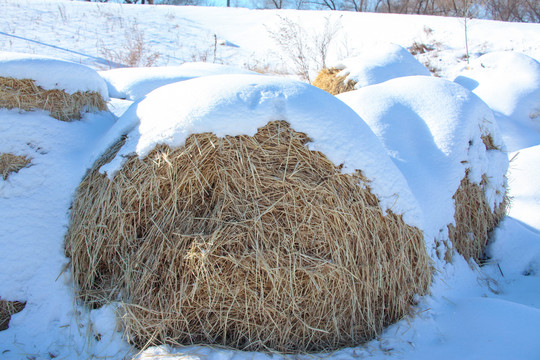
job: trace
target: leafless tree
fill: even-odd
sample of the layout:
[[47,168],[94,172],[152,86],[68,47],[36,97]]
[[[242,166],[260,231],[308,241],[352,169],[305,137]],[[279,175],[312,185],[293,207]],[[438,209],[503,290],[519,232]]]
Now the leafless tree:
[[532,22],[536,23],[540,22],[540,1],[536,0],[485,0],[485,7],[490,18],[497,20],[507,21],[528,22]]

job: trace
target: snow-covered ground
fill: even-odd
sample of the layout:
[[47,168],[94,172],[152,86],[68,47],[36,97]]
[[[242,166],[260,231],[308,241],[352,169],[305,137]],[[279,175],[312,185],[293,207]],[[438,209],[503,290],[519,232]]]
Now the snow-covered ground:
[[[191,7],[139,6],[64,1],[0,0],[0,50],[48,55],[88,65],[98,70],[106,70],[129,60],[129,47],[142,41],[145,47],[140,65],[152,61],[158,65],[180,65],[186,61],[209,61],[254,70],[281,73],[292,73],[295,67],[269,36],[269,32],[280,26],[280,15],[293,19],[309,32],[317,34],[328,17],[340,25],[327,60],[336,62],[360,54],[367,48],[392,42],[408,48],[415,42],[428,44],[435,49],[417,57],[450,81],[460,74],[458,82],[473,91],[495,111],[495,121],[507,123],[500,127],[503,139],[511,144],[509,179],[510,194],[513,200],[509,213],[495,232],[494,241],[489,248],[490,263],[480,268],[455,255],[453,265],[439,264],[430,294],[420,299],[412,314],[389,328],[378,338],[364,345],[327,354],[296,356],[301,358],[498,359],[539,359],[540,354],[540,132],[538,128],[540,105],[538,67],[540,56],[540,25],[479,21],[469,21],[469,47],[474,58],[489,52],[511,50],[522,52],[531,58],[505,54],[474,62],[465,70],[463,23],[458,19],[431,17],[308,11],[304,12]],[[122,123],[115,121],[133,102],[114,98],[140,91],[145,92],[143,77],[134,80],[120,76],[123,95],[113,94],[110,104],[112,113],[86,114],[82,121],[67,123],[51,118],[43,111],[20,113],[16,110],[0,109],[0,152],[28,156],[32,165],[0,181],[0,299],[27,301],[26,309],[12,316],[9,329],[0,332],[0,359],[51,359],[130,358],[134,354],[117,330],[112,305],[91,311],[76,303],[63,245],[73,193],[88,168]],[[251,353],[201,346],[174,349],[167,347],[151,348],[140,354],[139,358],[174,359],[184,358],[217,360],[282,358],[277,354]],[[424,104],[420,97],[408,109],[430,107],[430,113],[436,112],[438,101],[443,105],[451,95],[442,95]],[[89,84],[74,75],[68,85],[83,89]],[[51,80],[55,74],[39,70],[33,76]],[[201,73],[187,71],[176,76],[199,77]],[[222,95],[227,87],[220,83],[213,96]],[[171,72],[163,70],[159,77],[172,77]],[[151,95],[159,100],[166,98],[157,91]],[[448,119],[455,115],[441,111],[440,115]],[[317,108],[304,99],[306,109]],[[492,73],[483,74],[489,62]],[[402,77],[399,82],[404,89],[407,79]],[[507,113],[502,100],[508,100]],[[258,105],[262,98],[252,98]]]
[[[426,16],[318,11],[268,10],[254,10],[231,8],[126,5],[48,0],[0,0],[0,50],[49,55],[83,63],[105,70],[130,61],[131,50],[142,44],[139,65],[144,66],[150,61],[158,65],[180,65],[186,61],[207,61],[271,72],[291,72],[293,67],[287,53],[282,52],[270,36],[283,24],[282,18],[288,18],[301,25],[297,30],[303,33],[305,45],[315,46],[315,37],[329,32],[336,33],[330,47],[327,63],[331,64],[364,53],[368,49],[381,44],[394,43],[409,49],[413,44],[424,44],[433,49],[419,56],[420,60],[447,77],[452,77],[466,64],[464,26],[461,19]],[[540,59],[540,34],[537,24],[523,24],[476,20],[467,21],[469,51],[472,59],[488,52],[513,50]],[[320,70],[313,66],[312,71]]]

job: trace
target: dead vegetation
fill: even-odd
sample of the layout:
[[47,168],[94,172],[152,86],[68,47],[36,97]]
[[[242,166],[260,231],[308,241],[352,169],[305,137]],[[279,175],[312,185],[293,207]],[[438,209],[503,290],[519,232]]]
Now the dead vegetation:
[[0,298],[0,331],[6,330],[8,329],[10,320],[12,315],[21,312],[25,307],[26,303],[17,301],[10,301],[4,300]]
[[71,259],[73,276],[80,289],[79,297],[95,307],[119,298],[123,305],[122,319],[127,339],[141,348],[157,344],[217,344],[245,350],[270,350],[290,353],[328,350],[357,345],[376,336],[386,326],[400,319],[408,313],[415,294],[425,294],[430,283],[431,271],[422,233],[391,212],[384,215],[366,180],[360,173],[345,175],[322,154],[308,149],[306,135],[295,131],[284,121],[269,122],[254,135],[219,138],[210,133],[190,135],[183,147],[174,149],[160,144],[146,158],[130,157],[112,180],[98,171],[99,167],[113,158],[122,144],[122,140],[99,160],[80,185],[74,202],[69,230],[66,236],[66,253]]
[[16,173],[20,170],[28,166],[31,162],[27,157],[14,155],[10,153],[4,153],[0,155],[0,174],[3,180],[8,180],[7,179],[11,173]]
[[408,51],[413,55],[423,54],[427,53],[436,49],[435,47],[429,44],[421,43],[423,42],[414,41],[412,45],[408,48]]
[[124,34],[125,40],[121,49],[117,50],[106,47],[102,44],[100,51],[101,55],[110,62],[110,67],[116,67],[119,65],[130,67],[150,67],[155,65],[161,55],[159,52],[153,51],[151,46],[148,41],[146,41],[144,32],[138,28],[137,23],[133,23],[126,29]]
[[[485,257],[485,249],[489,241],[491,233],[505,215],[509,204],[509,200],[505,193],[501,203],[492,210],[488,202],[486,201],[484,187],[488,186],[489,180],[484,174],[481,184],[471,183],[467,174],[461,182],[460,186],[453,197],[455,204],[455,213],[454,215],[455,225],[449,225],[449,237],[456,251],[466,259],[472,259],[480,264]],[[486,150],[502,151],[495,144],[492,136],[488,134],[481,137]]]
[[330,68],[326,69],[322,69],[312,84],[313,85],[333,95],[337,95],[349,91],[353,91],[356,84],[354,81],[350,80],[346,81],[346,76],[337,76],[342,70],[335,68]]
[[471,183],[466,176],[462,181],[460,186],[453,197],[455,204],[455,213],[454,217],[456,225],[449,225],[449,236],[456,251],[466,259],[472,259],[480,264],[484,256],[484,252],[489,240],[490,234],[500,221],[504,217],[509,200],[505,197],[502,203],[492,211],[485,198],[483,187],[487,182],[486,178],[479,184]]
[[107,109],[106,102],[100,94],[95,92],[77,92],[69,94],[62,90],[55,89],[51,90],[46,90],[35,84],[35,81],[30,79],[18,79],[6,77],[0,77],[0,108],[15,109],[30,111],[38,109],[42,109],[48,111],[52,117],[64,121],[69,121],[81,118],[82,113],[88,111],[92,112],[97,111],[102,111]]

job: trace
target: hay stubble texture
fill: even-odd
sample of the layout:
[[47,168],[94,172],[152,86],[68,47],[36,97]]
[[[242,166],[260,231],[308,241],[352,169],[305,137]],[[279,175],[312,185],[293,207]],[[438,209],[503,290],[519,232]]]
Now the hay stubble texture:
[[342,70],[335,68],[323,68],[319,73],[315,79],[312,84],[313,85],[333,95],[337,95],[345,92],[352,91],[355,89],[356,82],[350,80],[346,80],[346,76],[337,76]]
[[8,301],[0,298],[0,331],[6,330],[9,328],[9,324],[11,316],[22,311],[25,307],[26,303],[18,301]]
[[80,119],[82,113],[87,111],[92,112],[107,110],[107,106],[105,101],[99,93],[88,91],[69,94],[62,90],[56,89],[46,90],[35,84],[35,81],[31,79],[18,79],[0,76],[0,108],[17,109],[28,111],[39,109],[45,110],[49,112],[51,117],[64,121],[70,121]]
[[509,201],[507,196],[505,195],[502,202],[492,210],[489,205],[485,197],[483,188],[488,183],[486,176],[480,184],[471,183],[467,176],[461,181],[460,186],[453,197],[455,204],[455,225],[450,224],[448,227],[449,231],[449,236],[456,251],[463,256],[466,260],[471,259],[480,264],[485,256],[484,252],[489,242],[492,232],[496,227],[505,215]]
[[11,173],[16,173],[20,170],[30,165],[31,161],[27,157],[23,156],[16,155],[9,153],[2,153],[0,156],[0,176],[3,180],[7,180]]
[[[484,174],[480,183],[475,183],[470,181],[468,176],[469,170],[467,170],[465,176],[462,180],[459,187],[453,197],[455,205],[454,221],[456,225],[448,224],[449,236],[455,250],[467,260],[472,259],[480,265],[485,258],[485,250],[490,240],[492,231],[494,230],[506,214],[510,202],[507,191],[502,196],[502,201],[492,209],[487,200],[485,194],[485,188],[490,185],[490,178]],[[502,151],[496,146],[492,136],[490,134],[480,137],[487,151]]]
[[97,170],[115,155],[122,142],[99,160],[80,185],[73,207],[70,226],[66,239],[66,253],[72,260],[73,275],[80,288],[80,298],[96,306],[119,298],[123,305],[121,315],[127,338],[141,348],[157,344],[217,344],[245,350],[271,350],[291,353],[329,350],[359,344],[376,336],[387,325],[408,314],[415,294],[425,294],[430,282],[431,271],[421,232],[405,223],[394,213],[383,214],[365,178],[358,172],[352,175],[344,174],[322,154],[308,149],[306,135],[295,131],[284,121],[269,122],[254,135],[219,138],[210,133],[191,135],[180,149],[159,144],[146,158],[131,157],[111,180]]

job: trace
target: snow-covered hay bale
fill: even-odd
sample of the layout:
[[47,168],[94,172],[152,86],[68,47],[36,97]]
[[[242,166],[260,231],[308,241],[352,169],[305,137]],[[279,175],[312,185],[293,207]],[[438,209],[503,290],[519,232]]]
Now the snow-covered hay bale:
[[522,53],[510,52],[493,52],[482,56],[472,61],[470,65],[458,75],[454,81],[474,92],[494,111],[498,123],[502,131],[504,139],[509,151],[514,151],[540,144],[540,62]]
[[430,76],[429,70],[417,60],[404,48],[395,44],[386,44],[381,46],[371,47],[358,56],[345,59],[331,68],[322,70],[312,84],[334,95],[371,85],[376,84],[395,78],[399,77],[419,75]]
[[141,98],[159,87],[167,85],[175,82],[187,80],[203,76],[219,75],[226,74],[255,74],[254,72],[247,70],[225,65],[209,63],[193,62],[195,63],[185,63],[179,66],[155,67],[121,68],[98,72],[107,83],[110,96],[114,98],[126,99],[134,101]]
[[337,96],[354,109],[369,125],[383,143],[394,162],[403,173],[424,212],[426,233],[434,239],[433,250],[441,257],[446,253],[439,245],[449,238],[455,249],[467,259],[472,258],[477,261],[481,259],[491,231],[505,214],[507,202],[506,197],[508,158],[491,110],[477,97],[466,89],[454,83],[437,78],[419,77],[405,77]]
[[0,298],[0,331],[8,329],[11,316],[23,310],[26,304],[27,303],[16,301],[10,301],[4,300]]
[[89,302],[104,303],[120,297],[127,339],[141,347],[157,344],[218,344],[246,350],[271,350],[295,352],[328,350],[358,344],[376,336],[387,325],[405,316],[416,294],[424,294],[430,284],[431,272],[422,232],[414,225],[420,218],[415,201],[400,173],[388,158],[375,136],[353,111],[330,95],[304,83],[267,76],[211,76],[168,85],[151,93],[122,117],[110,134],[110,141],[126,131],[100,158],[78,188],[65,245],[67,254],[71,258],[73,275],[80,288],[80,297]]
[[472,258],[478,262],[485,257],[484,252],[488,243],[490,233],[498,224],[502,219],[506,213],[508,203],[508,199],[505,195],[502,202],[492,208],[485,197],[485,187],[489,185],[489,180],[485,175],[480,183],[474,183],[466,176],[462,180],[458,189],[453,197],[455,204],[454,224],[449,224],[449,237],[453,244],[457,252],[464,256],[465,260]]
[[4,153],[0,155],[0,176],[5,180],[8,178],[9,174],[18,172],[20,170],[26,167],[30,164],[30,160],[24,156],[15,155],[10,153]]
[[106,102],[108,95],[105,82],[95,71],[83,65],[41,56],[13,53],[0,53],[0,108],[17,109],[28,111],[39,109],[48,111],[52,117],[64,121],[69,121],[80,118],[84,112],[90,112],[106,110]]

